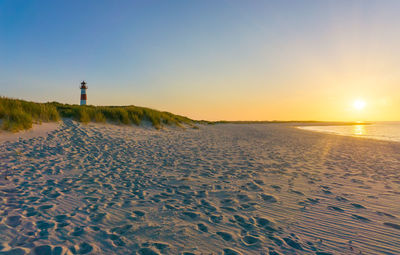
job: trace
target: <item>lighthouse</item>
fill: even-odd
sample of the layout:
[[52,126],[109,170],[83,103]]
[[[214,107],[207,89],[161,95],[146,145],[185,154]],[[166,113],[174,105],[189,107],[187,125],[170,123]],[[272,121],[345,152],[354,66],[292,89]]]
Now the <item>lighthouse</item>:
[[80,88],[81,90],[81,94],[80,105],[86,105],[87,97],[86,93],[86,89],[89,87],[86,86],[86,82],[84,81],[82,81],[81,84]]

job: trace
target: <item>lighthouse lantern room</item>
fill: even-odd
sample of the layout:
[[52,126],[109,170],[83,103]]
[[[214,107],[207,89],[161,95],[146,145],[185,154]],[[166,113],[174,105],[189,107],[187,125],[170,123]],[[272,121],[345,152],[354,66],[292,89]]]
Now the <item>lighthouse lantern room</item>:
[[86,89],[88,89],[87,85],[86,87],[86,83],[87,82],[83,81],[82,80],[80,88],[81,90],[81,94],[80,105],[85,105],[87,104],[87,100]]

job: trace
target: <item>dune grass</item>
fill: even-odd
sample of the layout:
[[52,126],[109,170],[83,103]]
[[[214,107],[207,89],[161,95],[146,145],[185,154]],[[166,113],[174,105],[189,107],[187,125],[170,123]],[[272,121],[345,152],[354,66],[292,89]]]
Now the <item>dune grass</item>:
[[201,122],[192,120],[186,117],[177,115],[171,113],[154,110],[149,108],[133,106],[84,106],[63,104],[55,102],[47,103],[38,103],[4,97],[0,97],[0,118],[2,121],[2,129],[14,132],[31,128],[34,123],[57,121],[63,118],[71,118],[82,123],[95,122],[109,122],[117,124],[130,125],[132,124],[139,125],[144,121],[149,121],[157,130],[166,125],[172,125],[181,126],[185,124],[196,129],[196,124]]
[[34,123],[37,123],[53,121],[57,121],[61,118],[55,106],[50,104],[36,103],[2,97],[0,97],[0,118],[2,121],[2,129],[11,131],[16,132],[22,130],[31,128]]

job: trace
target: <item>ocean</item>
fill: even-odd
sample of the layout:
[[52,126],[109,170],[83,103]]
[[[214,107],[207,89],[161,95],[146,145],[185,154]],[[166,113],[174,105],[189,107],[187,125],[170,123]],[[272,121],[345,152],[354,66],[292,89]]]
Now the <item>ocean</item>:
[[367,138],[374,139],[390,141],[400,142],[400,122],[376,122],[370,125],[359,125],[337,126],[306,126],[298,127],[301,129],[314,131],[348,136]]

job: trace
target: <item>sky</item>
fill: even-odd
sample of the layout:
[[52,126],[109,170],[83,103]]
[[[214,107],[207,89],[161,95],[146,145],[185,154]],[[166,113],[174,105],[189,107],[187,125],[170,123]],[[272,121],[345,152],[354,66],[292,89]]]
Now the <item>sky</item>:
[[[278,0],[271,1],[217,0],[159,0],[121,1],[90,0],[46,1],[0,0],[0,95],[40,102],[55,101],[72,104],[79,104],[80,95],[79,84],[84,79],[88,86],[88,105],[131,105],[144,106],[187,116],[194,119],[219,120],[270,120],[389,121],[400,120],[400,1],[370,0]],[[353,107],[355,100],[366,102],[363,110]]]

